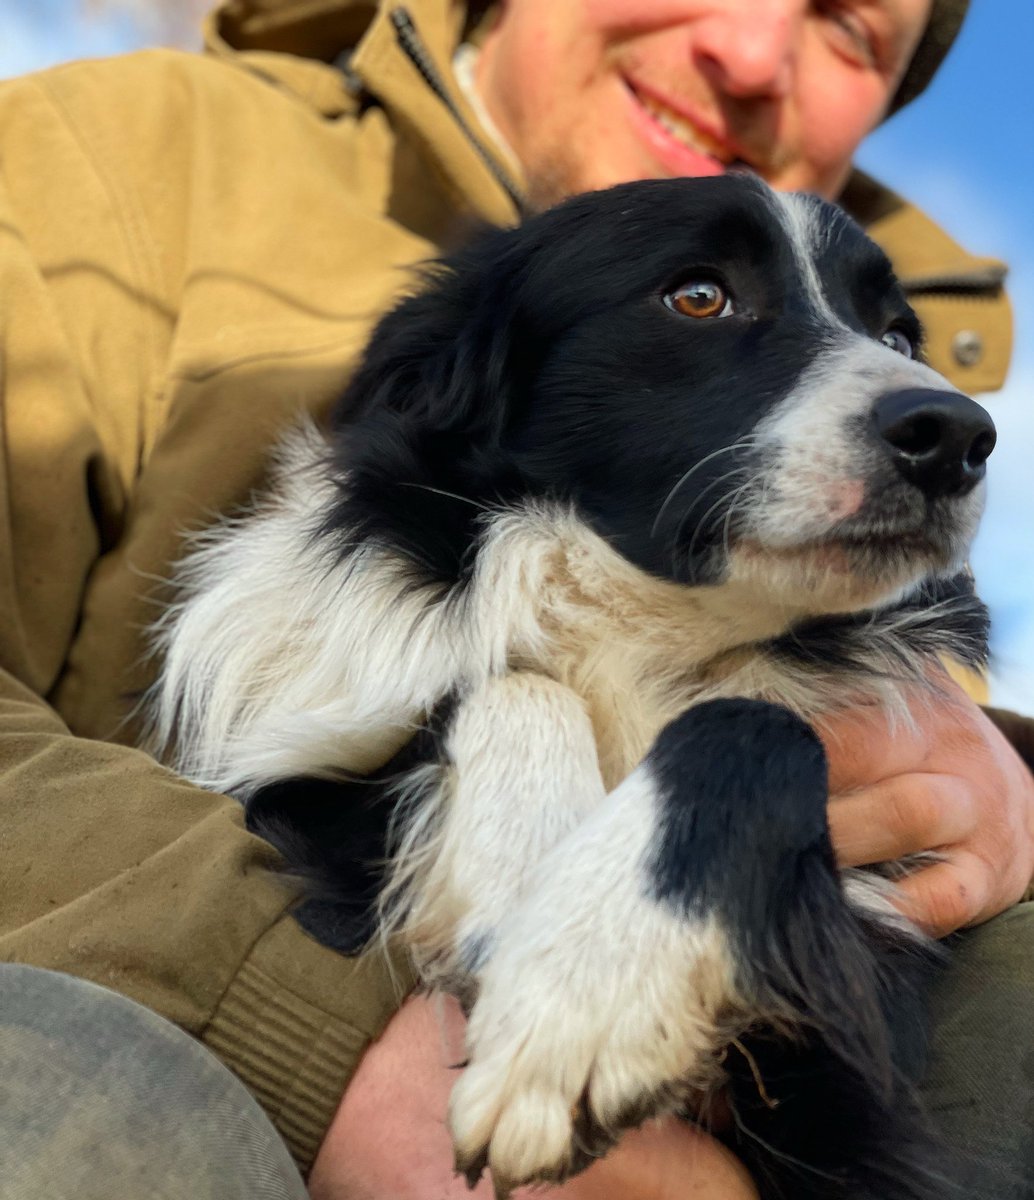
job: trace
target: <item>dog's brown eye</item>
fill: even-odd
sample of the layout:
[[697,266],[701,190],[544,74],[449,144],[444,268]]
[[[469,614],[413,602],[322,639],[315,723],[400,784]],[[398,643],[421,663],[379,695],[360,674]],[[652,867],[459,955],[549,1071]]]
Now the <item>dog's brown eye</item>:
[[692,280],[665,296],[665,302],[669,308],[683,315],[695,318],[707,318],[727,316],[733,312],[733,307],[729,296],[720,284],[709,280]]

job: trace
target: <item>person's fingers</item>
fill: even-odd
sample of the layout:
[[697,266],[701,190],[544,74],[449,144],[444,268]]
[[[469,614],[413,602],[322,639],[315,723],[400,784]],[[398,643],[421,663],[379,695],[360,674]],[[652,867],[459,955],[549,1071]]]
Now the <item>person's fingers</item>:
[[906,884],[906,894],[917,909],[918,920],[938,935],[988,919],[1017,901],[1028,891],[1034,871],[1034,776],[990,719],[956,687],[942,680],[935,695],[916,695],[912,702],[912,720],[889,726],[879,709],[863,706],[836,715],[821,731],[829,758],[832,800],[829,807],[831,833],[841,866],[863,865],[926,850],[942,851],[948,862],[935,871],[918,874]]
[[829,768],[829,788],[831,795],[842,793],[905,773],[922,770],[929,752],[927,729],[921,724],[905,721],[892,722],[883,708],[861,705],[819,722],[816,727],[825,747]]
[[828,811],[831,838],[839,866],[851,867],[896,860],[907,855],[960,842],[970,835],[976,822],[976,807],[972,790],[965,781],[951,775],[913,773],[899,776],[830,800]]
[[930,935],[939,938],[982,919],[987,915],[992,894],[992,878],[987,864],[969,851],[954,850],[950,860],[929,866],[902,880],[899,886],[899,908]]

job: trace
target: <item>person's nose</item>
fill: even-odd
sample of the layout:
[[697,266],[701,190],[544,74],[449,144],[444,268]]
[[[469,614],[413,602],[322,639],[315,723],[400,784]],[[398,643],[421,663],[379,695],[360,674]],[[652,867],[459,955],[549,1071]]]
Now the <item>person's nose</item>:
[[699,68],[717,90],[734,99],[779,99],[790,93],[805,30],[806,0],[721,0],[709,12],[700,16],[693,29],[692,52]]

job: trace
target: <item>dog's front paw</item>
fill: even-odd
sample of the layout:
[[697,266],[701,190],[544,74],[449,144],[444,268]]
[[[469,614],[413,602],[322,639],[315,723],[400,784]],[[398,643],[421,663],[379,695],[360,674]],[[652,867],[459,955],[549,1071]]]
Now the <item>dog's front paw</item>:
[[454,1089],[449,1116],[459,1168],[474,1180],[487,1164],[501,1194],[524,1183],[562,1179],[605,1150],[621,1131],[716,1087],[724,1077],[718,1053],[757,1018],[792,1025],[799,1015],[826,1011],[830,971],[817,968],[807,947],[818,929],[808,905],[830,921],[847,911],[839,894],[825,822],[825,767],[819,740],[797,717],[770,705],[731,700],[693,708],[664,728],[645,759],[576,830],[552,849],[529,878],[524,900],[499,928],[477,979],[477,995],[468,1030],[469,1065]]
[[453,1090],[449,1116],[458,1169],[473,1184],[487,1165],[499,1196],[522,1184],[562,1180],[603,1154],[624,1130],[679,1106],[694,1093],[715,1087],[723,1076],[717,1056],[729,1033],[728,1016],[738,1008],[725,938],[715,922],[702,920],[691,928],[640,895],[626,911],[623,927],[615,927],[604,897],[586,925],[567,924],[546,941],[540,931],[512,929],[514,954],[501,944],[484,976],[468,1029],[469,1064]]

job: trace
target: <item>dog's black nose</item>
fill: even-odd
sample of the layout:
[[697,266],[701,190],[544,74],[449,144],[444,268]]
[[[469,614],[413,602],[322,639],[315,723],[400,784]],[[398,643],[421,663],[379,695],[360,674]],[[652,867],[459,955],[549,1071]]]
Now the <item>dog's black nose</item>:
[[985,463],[996,443],[996,431],[991,417],[979,404],[959,393],[914,387],[880,397],[873,410],[875,429],[900,474],[931,498],[964,494],[973,488],[985,475]]

